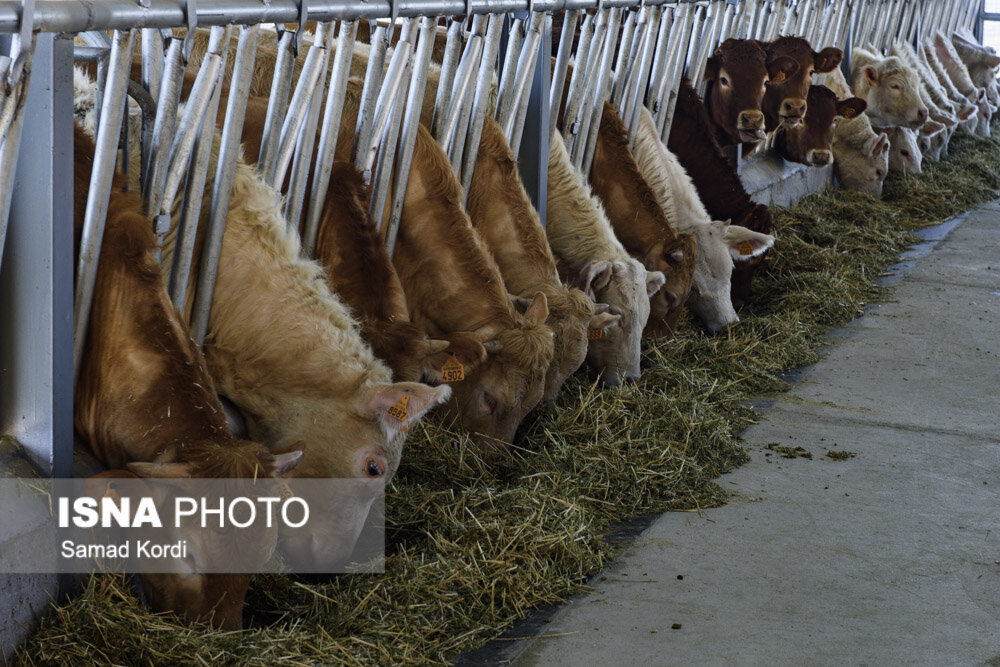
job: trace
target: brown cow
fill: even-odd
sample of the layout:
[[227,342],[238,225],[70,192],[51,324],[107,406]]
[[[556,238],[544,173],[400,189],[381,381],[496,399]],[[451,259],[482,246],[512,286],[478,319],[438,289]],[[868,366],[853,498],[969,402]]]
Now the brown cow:
[[803,120],[797,121],[791,125],[781,124],[774,134],[773,149],[786,160],[813,166],[825,166],[833,161],[832,149],[835,126],[839,119],[856,117],[865,110],[867,104],[864,100],[854,97],[838,101],[836,94],[824,86],[813,85],[809,87],[808,100],[808,107]]
[[652,297],[647,330],[657,335],[671,335],[680,316],[680,309],[690,293],[697,252],[696,242],[690,234],[678,235],[672,227],[652,190],[642,175],[628,146],[627,130],[613,106],[605,101],[590,177],[594,192],[602,201],[615,232],[624,247],[650,270],[663,272],[667,281]]
[[549,308],[549,324],[554,332],[555,357],[546,377],[544,399],[553,401],[566,379],[580,367],[587,355],[589,330],[604,330],[618,322],[620,317],[606,313],[607,304],[600,304],[595,315],[595,304],[581,290],[564,285],[560,280],[553,255],[536,211],[522,185],[516,161],[499,125],[491,118],[486,117],[466,208],[473,225],[497,262],[508,292],[530,302],[530,297],[537,292],[545,294]]
[[818,52],[813,51],[808,41],[801,37],[783,36],[773,41],[762,44],[767,54],[768,65],[784,57],[792,58],[798,66],[794,74],[790,74],[782,79],[780,74],[769,81],[764,97],[762,108],[766,118],[767,131],[775,130],[782,121],[789,129],[802,122],[807,112],[807,100],[814,73],[828,73],[839,65],[843,58],[843,50],[833,47],[827,47]]
[[[92,307],[74,400],[74,427],[105,466],[128,469],[146,477],[202,477],[247,478],[282,475],[291,471],[301,457],[301,451],[273,454],[260,444],[234,438],[229,429],[204,360],[169,299],[159,267],[152,253],[155,243],[151,221],[142,215],[143,206],[138,194],[119,192],[124,179],[117,174],[109,202]],[[242,606],[249,583],[250,574],[191,574],[150,574],[143,576],[143,586],[155,610],[173,610],[192,619],[207,619],[215,626],[233,630],[242,627]],[[93,141],[78,125],[74,129],[74,217],[75,245],[79,248],[95,149]],[[277,537],[276,531],[264,531],[245,547],[258,550],[261,566],[269,558]]]
[[468,431],[510,443],[521,420],[541,401],[546,375],[553,359],[553,331],[544,324],[549,314],[545,294],[538,291],[522,316],[512,305],[499,270],[462,207],[462,189],[445,154],[422,124],[418,129],[414,157],[405,194],[396,247],[393,260],[405,291],[412,320],[433,336],[460,331],[472,331],[483,342],[489,354],[485,362],[465,373],[465,380],[452,385],[455,399],[444,408]]
[[765,91],[765,85],[768,80],[779,82],[791,77],[798,71],[798,63],[788,56],[777,56],[770,62],[761,43],[754,40],[742,40],[730,38],[724,41],[707,60],[704,77],[707,83],[704,103],[712,123],[712,136],[723,146],[758,142],[764,139],[765,116],[761,109]]
[[[706,108],[688,80],[684,78],[681,82],[667,145],[668,149],[675,154],[693,182],[711,218],[717,220],[729,220],[735,224],[763,234],[770,234],[773,228],[773,217],[768,207],[751,200],[734,168],[712,137],[711,124]],[[736,261],[731,278],[731,295],[734,308],[739,309],[750,298],[752,273],[763,260],[763,254]]]
[[465,365],[480,361],[485,351],[477,341],[455,334],[448,340],[431,339],[410,320],[404,292],[385,246],[368,213],[368,193],[361,174],[349,162],[334,162],[316,243],[316,258],[325,268],[329,286],[351,308],[360,321],[362,338],[372,347],[372,351],[392,369],[394,381],[418,381],[423,377],[437,381],[441,380],[440,369],[454,356]]

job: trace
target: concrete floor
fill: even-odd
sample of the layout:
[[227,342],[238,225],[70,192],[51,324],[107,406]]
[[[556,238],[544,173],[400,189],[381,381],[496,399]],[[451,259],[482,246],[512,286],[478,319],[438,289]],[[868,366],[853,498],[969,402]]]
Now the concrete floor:
[[[719,481],[739,496],[731,505],[698,513],[669,513],[659,518],[606,570],[591,582],[594,590],[510,633],[536,635],[533,640],[508,643],[502,654],[477,653],[470,662],[514,660],[515,665],[1000,665],[1000,423],[1000,203],[993,203],[930,235],[948,234],[929,254],[911,262],[888,302],[868,308],[866,315],[835,334],[835,344],[821,362],[807,369],[791,393],[761,403],[761,422],[744,433],[753,461]],[[784,458],[775,447],[802,448],[813,457]],[[830,451],[855,454],[848,458],[828,458]]]

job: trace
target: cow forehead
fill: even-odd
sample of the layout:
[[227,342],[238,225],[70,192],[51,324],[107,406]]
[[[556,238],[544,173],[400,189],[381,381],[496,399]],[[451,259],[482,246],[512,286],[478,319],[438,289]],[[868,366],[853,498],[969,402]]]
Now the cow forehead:
[[762,47],[756,42],[752,40],[740,40],[729,38],[719,45],[714,53],[719,60],[721,67],[738,76],[750,76],[755,74],[766,75],[766,63],[767,55]]
[[785,36],[787,37],[780,37],[769,44],[767,50],[767,55],[768,61],[772,61],[778,57],[785,56],[793,58],[805,67],[811,66],[814,62],[815,55],[809,42],[803,38],[799,37]]

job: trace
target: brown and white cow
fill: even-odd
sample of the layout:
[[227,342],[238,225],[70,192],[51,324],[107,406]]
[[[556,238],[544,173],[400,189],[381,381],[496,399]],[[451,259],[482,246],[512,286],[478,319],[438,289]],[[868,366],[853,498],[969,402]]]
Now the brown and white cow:
[[623,377],[634,380],[640,376],[641,336],[649,318],[650,297],[666,283],[661,271],[649,271],[626,251],[615,235],[600,200],[593,195],[582,173],[572,165],[561,136],[557,132],[551,139],[549,162],[546,236],[557,260],[557,269],[566,281],[582,290],[595,302],[608,304],[610,314],[619,316],[618,324],[590,338],[586,362],[595,369],[604,385],[616,386]]
[[545,294],[549,309],[548,324],[554,331],[555,356],[546,377],[543,399],[553,401],[565,380],[581,366],[587,354],[589,331],[599,332],[602,337],[621,317],[607,313],[608,304],[601,304],[597,313],[593,301],[581,290],[564,285],[559,277],[555,262],[539,218],[522,184],[516,161],[499,125],[492,118],[486,117],[466,207],[473,225],[494,258],[509,292],[527,303],[537,291]]
[[[667,146],[669,151],[676,156],[696,187],[700,199],[713,220],[730,220],[734,224],[762,234],[770,234],[773,228],[773,217],[768,207],[751,200],[734,168],[712,137],[707,111],[688,80],[682,77]],[[742,255],[736,259],[731,278],[731,295],[734,308],[739,308],[750,298],[752,274],[763,261],[764,254],[749,256]]]
[[895,56],[883,57],[861,48],[855,48],[852,54],[852,67],[851,86],[854,94],[868,102],[867,112],[874,124],[882,126],[896,125],[905,127],[918,128],[928,119],[928,109],[920,99],[918,74]]
[[[292,470],[303,454],[291,445],[286,453],[274,454],[256,442],[236,439],[230,432],[203,357],[170,301],[153,250],[155,243],[151,221],[143,215],[143,204],[138,194],[120,192],[124,179],[118,174],[109,201],[92,306],[74,401],[74,427],[100,461],[111,468],[125,468],[145,477],[202,477],[249,478],[284,475]],[[215,626],[233,630],[242,627],[242,609],[250,574],[203,574],[194,570],[185,574],[146,574],[141,580],[154,609],[175,611],[192,619],[208,620]],[[79,125],[74,128],[74,237],[78,253],[95,150],[94,142]],[[248,552],[258,551],[257,563],[266,563],[276,542],[276,531],[256,532],[245,545]],[[187,563],[196,568],[198,556],[218,561],[219,553],[192,554]]]
[[781,82],[795,75],[799,67],[797,62],[788,56],[778,55],[770,62],[763,44],[755,40],[744,40],[729,38],[718,46],[706,62],[704,79],[707,83],[705,90],[705,105],[713,126],[713,135],[721,146],[734,145],[741,143],[754,143],[764,140],[765,117],[761,108],[767,81]]
[[677,234],[658,202],[655,194],[643,177],[628,145],[628,132],[612,104],[605,102],[596,145],[590,178],[594,193],[601,199],[616,235],[628,252],[644,263],[648,269],[663,272],[667,282],[653,295],[647,330],[656,335],[671,335],[681,314],[680,309],[691,291],[698,247],[691,234]]
[[840,119],[850,119],[864,112],[867,104],[864,100],[854,97],[839,101],[836,94],[825,86],[814,85],[809,87],[807,111],[803,120],[791,126],[780,125],[773,135],[773,149],[786,160],[813,166],[824,166],[833,163],[832,145],[836,126]]
[[464,381],[453,383],[454,398],[445,409],[464,429],[492,440],[511,442],[523,417],[541,401],[546,377],[554,355],[553,330],[545,325],[549,313],[545,293],[537,292],[523,314],[517,311],[508,294],[499,270],[462,207],[462,189],[445,154],[422,124],[418,129],[413,161],[405,194],[393,261],[403,285],[413,321],[434,337],[457,331],[471,331],[480,338],[488,353],[486,360],[472,369],[466,369]]
[[730,276],[735,262],[761,255],[774,244],[773,237],[722,221],[713,221],[699,198],[696,188],[678,160],[658,138],[654,121],[648,110],[642,108],[635,145],[635,156],[641,171],[653,190],[661,207],[678,230],[692,235],[697,240],[697,256],[694,269],[693,284],[688,301],[689,306],[710,332],[714,332],[739,319],[731,302]]
[[481,361],[486,352],[477,340],[457,334],[448,339],[431,339],[410,320],[404,292],[383,241],[369,215],[368,191],[361,173],[350,163],[337,161],[333,166],[316,242],[316,259],[324,266],[328,285],[351,309],[360,322],[362,338],[370,345],[374,354],[393,370],[393,380],[417,382],[424,378],[439,382],[441,369],[453,356],[465,365]]
[[840,48],[826,47],[819,52],[814,52],[808,41],[801,37],[781,36],[774,40],[762,44],[766,52],[769,69],[771,64],[784,57],[791,58],[798,66],[795,72],[782,78],[782,73],[773,74],[767,85],[762,104],[762,110],[765,114],[767,131],[774,131],[782,122],[786,128],[793,128],[804,119],[808,108],[808,97],[814,73],[827,73],[836,68],[843,59],[843,53]]

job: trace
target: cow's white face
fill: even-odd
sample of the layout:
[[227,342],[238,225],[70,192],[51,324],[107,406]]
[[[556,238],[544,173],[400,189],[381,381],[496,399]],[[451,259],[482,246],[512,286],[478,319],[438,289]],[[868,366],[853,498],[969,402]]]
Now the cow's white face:
[[848,142],[834,141],[835,166],[839,183],[843,188],[870,194],[875,197],[881,197],[883,184],[888,168],[889,141],[885,133],[876,134],[872,131],[870,137],[859,149]]
[[[315,564],[344,563],[351,555],[374,501],[391,480],[399,465],[406,431],[429,410],[446,402],[452,394],[450,386],[432,387],[419,383],[401,382],[392,384],[371,384],[358,389],[344,389],[354,393],[346,397],[320,396],[297,401],[294,414],[282,415],[283,432],[279,434],[261,434],[279,450],[284,444],[301,443],[304,455],[294,473],[294,477],[351,479],[357,482],[332,493],[325,506],[314,510],[329,518],[309,536],[282,535],[281,549],[291,554],[297,563]],[[251,417],[251,433],[255,429]]]
[[919,128],[928,118],[929,111],[920,98],[919,89],[919,80],[915,72],[903,66],[897,58],[889,58],[894,61],[892,73],[885,74],[882,67],[870,66],[864,68],[863,74],[870,87],[865,98],[868,104],[867,113],[874,118],[880,119],[879,125]]
[[[607,386],[616,386],[624,378],[637,379],[640,373],[641,337],[651,312],[647,286],[649,273],[638,260],[630,259],[626,261],[605,262],[601,278],[590,281],[591,286],[588,292],[597,302],[609,304],[608,314],[620,316],[618,321],[602,330],[602,338],[590,340],[587,355],[588,364],[599,373],[602,383]],[[655,282],[662,286],[663,275],[657,272]]]
[[923,153],[918,143],[918,133],[912,129],[900,127],[886,128],[889,137],[890,151],[888,165],[890,169],[897,170],[907,173],[921,173]]

